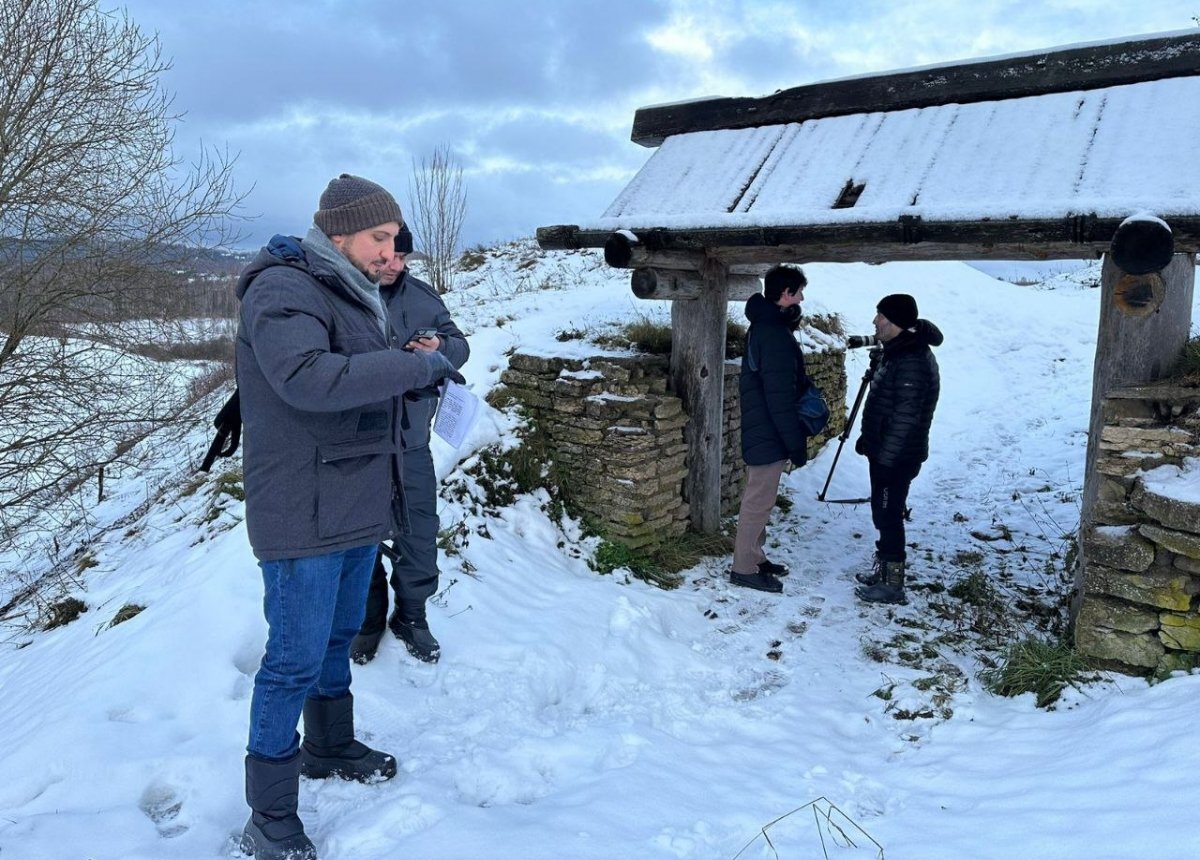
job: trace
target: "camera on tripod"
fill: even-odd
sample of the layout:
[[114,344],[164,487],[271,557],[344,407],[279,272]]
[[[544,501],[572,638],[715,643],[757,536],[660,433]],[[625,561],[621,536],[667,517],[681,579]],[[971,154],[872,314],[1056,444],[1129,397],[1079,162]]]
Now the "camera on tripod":
[[875,335],[853,335],[847,337],[847,348],[852,349],[867,347],[874,347],[882,345],[882,341]]

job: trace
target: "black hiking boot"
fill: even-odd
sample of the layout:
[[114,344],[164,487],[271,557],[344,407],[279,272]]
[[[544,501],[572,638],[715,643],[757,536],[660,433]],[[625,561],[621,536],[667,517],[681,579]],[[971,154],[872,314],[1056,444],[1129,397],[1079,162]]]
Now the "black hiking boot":
[[245,759],[246,799],[253,812],[243,830],[240,847],[244,853],[259,860],[317,860],[316,849],[305,833],[302,823],[297,814],[301,754],[297,753],[283,762],[272,762],[247,755]]
[[906,604],[907,600],[904,589],[906,574],[904,562],[890,561],[880,561],[881,580],[873,585],[861,586],[855,589],[855,594],[862,600],[869,603]]
[[406,600],[401,602],[388,621],[388,625],[395,636],[404,642],[410,654],[417,659],[429,663],[437,663],[440,657],[440,645],[430,631],[425,615],[424,601],[410,601]]
[[322,779],[334,776],[344,779],[371,782],[392,779],[397,773],[397,760],[389,754],[374,750],[354,739],[353,708],[353,695],[348,693],[339,699],[307,699],[303,706],[304,736],[300,751],[300,773],[309,778]]
[[775,563],[769,560],[765,560],[757,565],[758,573],[781,577],[786,576],[791,572],[787,565]]
[[873,559],[871,571],[865,572],[859,572],[855,574],[855,579],[864,586],[874,586],[882,581],[882,563],[877,552]]
[[772,575],[764,573],[744,574],[731,571],[729,574],[730,584],[771,593],[780,593],[784,590],[782,583]]
[[351,644],[350,657],[353,662],[360,665],[364,665],[372,661],[375,657],[383,634],[382,630],[375,633],[360,633],[356,635]]

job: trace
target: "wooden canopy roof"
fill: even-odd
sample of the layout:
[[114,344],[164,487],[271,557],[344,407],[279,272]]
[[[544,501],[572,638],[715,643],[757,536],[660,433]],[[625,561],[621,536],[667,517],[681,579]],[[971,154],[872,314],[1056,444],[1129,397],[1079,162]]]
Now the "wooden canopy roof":
[[610,264],[628,266],[672,254],[716,256],[733,269],[772,262],[1088,258],[1107,250],[1118,225],[1129,215],[1149,211],[1170,224],[1177,253],[1200,250],[1200,140],[1193,114],[1200,101],[1200,32],[1188,31],[808,85],[757,98],[723,98],[644,108],[634,117],[633,140],[659,148],[603,215],[592,222],[539,228],[538,239],[544,248],[611,247]]

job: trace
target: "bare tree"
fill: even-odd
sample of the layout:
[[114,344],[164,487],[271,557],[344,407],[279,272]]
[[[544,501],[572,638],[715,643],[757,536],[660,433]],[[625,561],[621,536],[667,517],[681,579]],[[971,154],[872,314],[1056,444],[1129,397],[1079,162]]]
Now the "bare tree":
[[410,210],[410,226],[416,240],[416,248],[429,256],[428,268],[432,285],[440,293],[446,293],[453,288],[453,266],[457,256],[460,233],[466,215],[466,191],[462,176],[462,167],[454,159],[447,144],[436,148],[431,157],[413,161],[413,172],[409,187]]
[[177,115],[159,80],[168,67],[156,36],[145,35],[126,15],[102,11],[99,0],[0,0],[0,285],[0,537],[40,502],[46,492],[60,488],[112,458],[118,442],[130,432],[171,414],[174,402],[170,371],[123,351],[122,342],[145,337],[144,329],[128,336],[120,320],[154,318],[178,303],[184,284],[177,271],[198,246],[226,245],[233,237],[226,232],[240,202],[231,185],[232,160],[220,153],[204,153],[190,166],[175,156],[172,144]]

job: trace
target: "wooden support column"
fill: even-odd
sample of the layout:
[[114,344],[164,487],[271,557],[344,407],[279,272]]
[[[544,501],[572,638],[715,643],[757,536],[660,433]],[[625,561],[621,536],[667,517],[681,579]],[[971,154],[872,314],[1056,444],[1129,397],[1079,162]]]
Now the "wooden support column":
[[689,467],[684,489],[693,530],[707,534],[716,534],[720,528],[721,466],[723,414],[724,363],[727,317],[728,271],[720,261],[710,259],[705,264],[703,273],[704,287],[702,294],[693,300],[672,302],[672,345],[670,368],[675,391],[681,398],[689,417],[684,437],[689,449]]
[[[1093,526],[1099,484],[1095,470],[1103,421],[1101,404],[1105,396],[1116,387],[1154,381],[1171,372],[1188,339],[1191,325],[1195,269],[1193,253],[1174,254],[1162,272],[1131,275],[1120,269],[1109,254],[1103,256],[1099,323],[1094,371],[1081,519],[1081,537]],[[1081,588],[1085,557],[1081,559],[1076,585]]]

